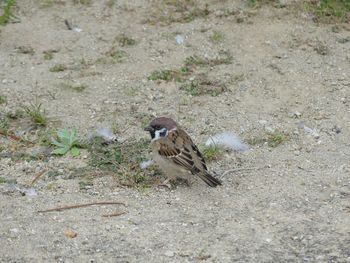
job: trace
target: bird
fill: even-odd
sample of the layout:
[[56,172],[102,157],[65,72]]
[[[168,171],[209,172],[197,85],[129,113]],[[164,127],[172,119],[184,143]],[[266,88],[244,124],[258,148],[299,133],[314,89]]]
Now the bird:
[[164,171],[168,179],[166,180],[174,180],[178,177],[187,179],[190,171],[191,174],[200,178],[210,187],[215,187],[222,184],[221,181],[216,178],[209,173],[204,159],[201,153],[190,137],[173,119],[166,117],[158,117],[153,119],[148,126],[143,129],[149,132],[151,137],[151,144],[154,160],[159,167]]

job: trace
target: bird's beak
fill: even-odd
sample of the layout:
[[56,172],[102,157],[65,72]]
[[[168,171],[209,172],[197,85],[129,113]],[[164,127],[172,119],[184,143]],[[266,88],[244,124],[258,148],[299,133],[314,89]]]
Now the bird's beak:
[[144,128],[144,130],[149,132],[154,131],[154,128],[150,126],[148,126]]

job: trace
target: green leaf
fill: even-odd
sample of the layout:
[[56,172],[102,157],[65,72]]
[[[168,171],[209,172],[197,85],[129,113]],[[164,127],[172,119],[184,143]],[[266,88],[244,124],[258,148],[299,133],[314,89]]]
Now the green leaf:
[[63,148],[58,148],[52,151],[52,153],[58,155],[62,155],[66,154],[69,150],[69,147],[65,147]]
[[71,150],[71,155],[74,157],[78,156],[80,154],[80,150],[76,147],[73,147]]
[[56,146],[64,148],[66,146],[62,143],[57,141],[58,140],[52,139],[51,143],[54,145],[56,145]]

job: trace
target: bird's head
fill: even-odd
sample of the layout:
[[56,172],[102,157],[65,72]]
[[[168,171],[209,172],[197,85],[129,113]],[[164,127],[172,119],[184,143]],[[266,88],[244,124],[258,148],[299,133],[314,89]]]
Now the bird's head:
[[144,130],[149,132],[152,139],[152,140],[156,140],[162,137],[168,136],[167,135],[170,130],[176,129],[177,125],[175,121],[170,118],[164,117],[159,117],[154,119],[153,119],[149,125],[150,126],[145,127],[145,129]]

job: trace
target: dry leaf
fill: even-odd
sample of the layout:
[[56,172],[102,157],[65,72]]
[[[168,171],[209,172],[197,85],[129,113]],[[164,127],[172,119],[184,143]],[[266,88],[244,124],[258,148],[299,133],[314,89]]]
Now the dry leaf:
[[64,235],[69,238],[75,238],[77,235],[77,233],[70,229],[68,229],[64,231]]

